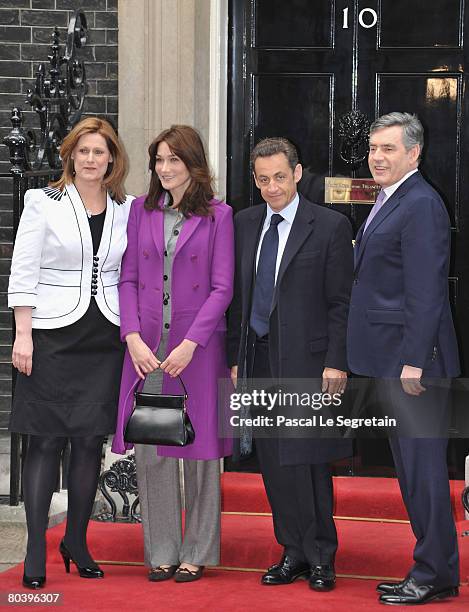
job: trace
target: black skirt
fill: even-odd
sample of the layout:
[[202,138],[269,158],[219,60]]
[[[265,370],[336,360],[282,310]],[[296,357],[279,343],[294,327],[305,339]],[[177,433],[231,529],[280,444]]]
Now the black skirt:
[[118,398],[124,351],[124,344],[120,341],[119,327],[107,320],[99,309],[93,297],[88,310],[80,320],[66,327],[54,329],[33,329],[33,348],[32,373],[29,377],[18,372],[9,431],[26,434],[60,436],[66,437],[110,434],[115,432]]

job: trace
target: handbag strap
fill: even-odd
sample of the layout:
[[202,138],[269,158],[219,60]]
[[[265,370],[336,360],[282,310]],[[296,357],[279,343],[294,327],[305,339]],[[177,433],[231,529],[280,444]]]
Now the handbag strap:
[[[188,398],[188,395],[187,390],[182,379],[180,375],[177,376],[183,388],[186,399]],[[138,386],[139,382],[138,380],[134,388],[134,391],[137,386]]]
[[188,396],[188,394],[186,388],[182,379],[180,375],[177,376],[183,388],[186,399]]

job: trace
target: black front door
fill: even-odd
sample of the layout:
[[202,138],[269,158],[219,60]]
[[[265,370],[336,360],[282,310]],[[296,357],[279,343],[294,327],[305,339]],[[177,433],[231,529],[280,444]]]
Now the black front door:
[[[396,110],[417,113],[425,128],[426,139],[421,170],[443,197],[451,217],[453,232],[453,255],[449,283],[465,376],[469,372],[469,149],[467,76],[465,72],[469,41],[468,26],[469,1],[464,0],[266,0],[230,0],[230,37],[228,189],[227,200],[238,210],[257,203],[258,195],[250,176],[249,151],[261,137],[281,135],[292,140],[299,148],[303,164],[316,179],[316,192],[321,196],[322,176],[350,176],[351,169],[340,157],[339,119],[350,110],[359,110],[372,121],[379,115]],[[355,473],[373,472],[373,465],[382,473],[389,459],[369,444],[361,444],[351,469]],[[356,229],[371,209],[368,205],[340,206],[336,208],[349,216]],[[461,473],[465,446],[454,441],[450,447],[456,472]],[[357,174],[370,177],[365,161]],[[361,471],[359,465],[369,466]]]

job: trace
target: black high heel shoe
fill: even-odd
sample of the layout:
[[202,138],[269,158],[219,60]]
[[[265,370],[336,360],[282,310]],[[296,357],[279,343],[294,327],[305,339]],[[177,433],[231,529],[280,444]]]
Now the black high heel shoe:
[[39,589],[44,587],[46,580],[46,576],[34,577],[27,576],[24,571],[22,582],[23,586],[30,589]]
[[70,561],[73,561],[79,573],[80,577],[87,578],[104,578],[104,572],[98,567],[80,567],[73,558],[71,554],[65,545],[63,538],[59,547],[59,551],[62,556],[66,572],[66,573],[70,573]]

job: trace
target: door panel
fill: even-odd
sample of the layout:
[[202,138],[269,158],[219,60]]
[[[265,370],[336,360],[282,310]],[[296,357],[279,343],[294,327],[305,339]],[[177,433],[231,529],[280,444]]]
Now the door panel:
[[[254,109],[254,131],[256,139],[277,134],[288,134],[288,138],[295,142],[301,151],[304,165],[313,164],[316,171],[327,174],[329,170],[333,118],[331,114],[333,86],[334,86],[333,76],[317,74],[313,75],[275,75],[263,74],[254,76],[253,91]],[[275,99],[275,105],[268,103]]]
[[254,13],[255,37],[252,45],[256,47],[274,48],[278,47],[287,48],[310,47],[333,47],[334,23],[334,3],[329,0],[314,0],[314,13],[309,5],[302,0],[257,0],[253,5]]
[[[380,4],[381,12],[379,23],[381,24],[381,47],[425,47],[432,48],[436,46],[457,47],[461,46],[461,29],[464,7],[464,2],[460,0],[413,0],[400,6],[393,0],[381,0]],[[367,6],[371,6],[368,1]]]

